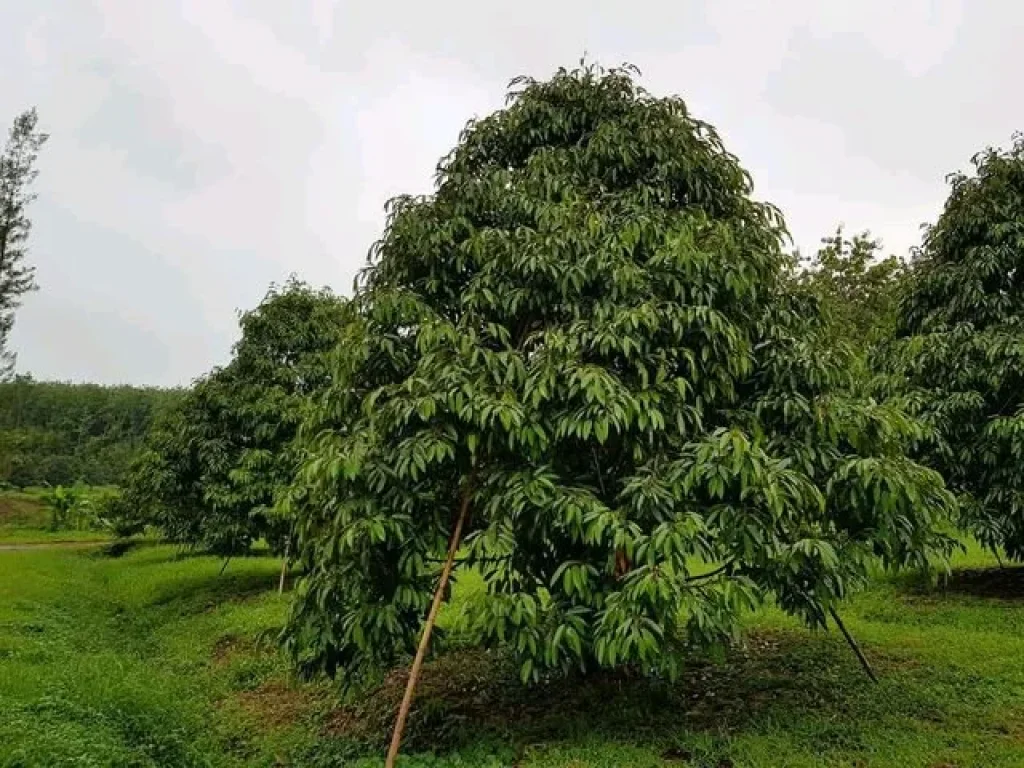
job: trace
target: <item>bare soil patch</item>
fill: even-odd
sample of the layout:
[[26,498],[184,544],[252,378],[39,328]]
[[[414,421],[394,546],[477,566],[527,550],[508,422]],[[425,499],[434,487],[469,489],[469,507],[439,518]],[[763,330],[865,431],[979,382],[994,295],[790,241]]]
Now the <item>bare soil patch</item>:
[[[695,658],[678,681],[652,680],[629,670],[595,672],[584,676],[556,677],[531,687],[521,685],[515,666],[500,652],[476,649],[445,652],[426,663],[405,735],[409,751],[456,749],[485,736],[522,746],[559,740],[574,733],[592,730],[629,740],[661,741],[669,729],[681,726],[724,734],[746,726],[754,717],[780,707],[792,713],[828,709],[839,712],[853,706],[848,693],[870,686],[841,640],[823,638],[813,643],[806,632],[762,631],[748,637],[743,645],[729,651],[724,664]],[[393,670],[378,687],[351,703],[332,710],[325,720],[325,735],[365,744],[369,752],[385,744],[407,681],[407,668]],[[877,671],[895,668],[900,662],[866,648]],[[682,758],[667,744],[666,760]]]
[[294,687],[283,681],[270,681],[254,689],[238,693],[233,698],[233,703],[264,729],[275,730],[291,726],[307,718],[316,708],[316,699],[308,689]]
[[6,544],[0,543],[0,552],[7,551],[19,551],[57,549],[70,549],[95,547],[104,545],[107,542],[101,540],[89,541],[61,541],[24,542]]

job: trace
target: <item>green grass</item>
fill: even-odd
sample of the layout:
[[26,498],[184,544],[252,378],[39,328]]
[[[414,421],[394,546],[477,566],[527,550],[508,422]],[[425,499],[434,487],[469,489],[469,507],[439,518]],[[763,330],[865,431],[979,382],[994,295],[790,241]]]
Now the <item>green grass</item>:
[[[275,655],[251,647],[254,636],[281,620],[284,602],[272,592],[279,562],[262,558],[235,559],[221,578],[218,574],[221,563],[210,557],[179,559],[170,547],[144,547],[117,559],[64,550],[0,553],[0,718],[0,765],[175,766],[272,764],[277,735],[261,731],[257,746],[243,708],[218,707],[218,703],[280,673],[281,663]],[[248,650],[233,659],[233,644]]]
[[[429,662],[407,734],[407,768],[514,765],[527,768],[606,766],[770,767],[1017,768],[1024,765],[1024,568],[1001,571],[975,547],[956,562],[961,569],[945,587],[932,587],[915,578],[881,579],[842,611],[879,673],[880,685],[870,684],[838,636],[807,632],[769,608],[748,619],[747,642],[722,664],[696,660],[676,684],[642,681],[623,675],[597,675],[582,681],[553,681],[525,690],[499,653],[456,649]],[[293,683],[284,661],[272,646],[258,641],[282,623],[287,599],[274,591],[280,561],[258,557],[233,560],[222,577],[220,561],[206,557],[180,558],[170,546],[140,546],[117,559],[74,550],[0,551],[0,766],[336,766],[377,767],[404,681],[401,674],[390,675],[375,694],[342,706],[332,686]],[[456,588],[456,595],[477,587],[471,577]]]

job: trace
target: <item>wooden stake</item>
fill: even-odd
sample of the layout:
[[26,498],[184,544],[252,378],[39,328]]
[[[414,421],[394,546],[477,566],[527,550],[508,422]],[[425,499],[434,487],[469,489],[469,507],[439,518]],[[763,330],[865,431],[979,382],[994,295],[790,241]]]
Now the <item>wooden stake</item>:
[[469,509],[472,483],[468,481],[463,491],[459,515],[452,534],[446,559],[426,621],[421,639],[412,665],[402,701],[399,710],[384,768],[393,768],[398,754],[406,722],[413,698],[416,684],[425,658],[433,628],[453,566],[462,531]]
[[876,684],[879,682],[870,664],[854,639],[847,630],[834,607],[830,606],[829,611],[831,616],[860,662],[863,668],[871,680]]

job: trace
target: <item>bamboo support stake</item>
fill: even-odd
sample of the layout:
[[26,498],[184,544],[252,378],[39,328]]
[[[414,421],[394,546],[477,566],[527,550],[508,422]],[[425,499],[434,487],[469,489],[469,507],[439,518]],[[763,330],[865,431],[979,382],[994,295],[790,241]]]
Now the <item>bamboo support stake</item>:
[[879,682],[870,664],[853,637],[849,633],[833,606],[828,609],[833,619],[861,664],[870,679],[876,684]]
[[433,628],[453,566],[461,537],[463,527],[468,514],[471,494],[471,484],[467,483],[463,491],[460,510],[451,538],[446,560],[436,589],[410,673],[398,714],[384,768],[393,768],[399,751],[404,730],[418,680],[426,654]]

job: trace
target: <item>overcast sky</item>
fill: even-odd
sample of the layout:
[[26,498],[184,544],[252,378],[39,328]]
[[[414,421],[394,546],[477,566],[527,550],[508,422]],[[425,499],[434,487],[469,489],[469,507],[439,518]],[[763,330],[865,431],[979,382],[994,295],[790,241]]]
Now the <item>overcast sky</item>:
[[40,378],[169,385],[184,383],[226,359],[236,336],[237,310],[254,307],[271,283],[292,274],[345,293],[382,225],[382,204],[394,194],[429,192],[436,160],[450,149],[466,119],[501,107],[508,80],[521,73],[542,77],[582,56],[610,66],[627,61],[639,66],[649,91],[683,96],[697,116],[713,123],[755,179],[756,195],[782,207],[797,244],[806,251],[841,220],[854,230],[870,228],[892,252],[904,253],[919,241],[919,225],[936,217],[946,193],[944,177],[986,144],[1005,145],[1024,124],[1019,78],[1024,69],[1024,4],[1003,0],[862,0],[858,2],[690,0],[567,1],[197,0],[0,0],[0,122],[33,104],[52,137],[41,159],[31,247],[41,290],[26,299],[12,337],[21,370]]

